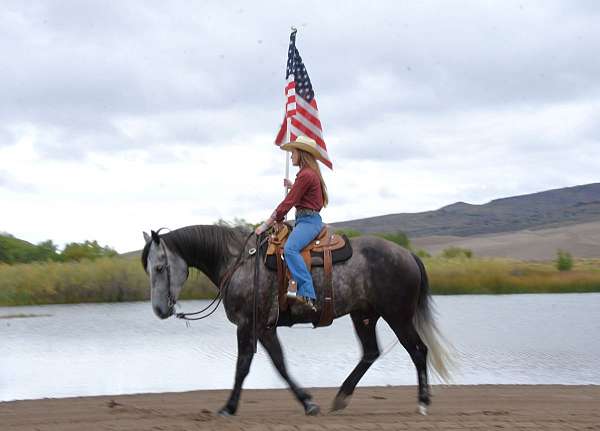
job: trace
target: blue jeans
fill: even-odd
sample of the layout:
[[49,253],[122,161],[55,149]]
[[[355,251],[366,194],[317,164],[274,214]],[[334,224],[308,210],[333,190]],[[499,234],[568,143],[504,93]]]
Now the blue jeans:
[[296,221],[295,226],[284,247],[284,256],[293,279],[297,282],[297,294],[315,300],[316,296],[311,275],[300,253],[303,248],[316,238],[322,228],[322,220],[319,214],[300,216]]

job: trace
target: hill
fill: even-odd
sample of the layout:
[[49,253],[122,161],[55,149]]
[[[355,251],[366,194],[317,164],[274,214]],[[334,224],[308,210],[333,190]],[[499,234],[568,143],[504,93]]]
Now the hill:
[[496,234],[480,235],[467,237],[447,236],[432,236],[415,238],[412,242],[415,249],[423,249],[435,256],[448,247],[460,247],[472,250],[476,256],[493,257],[503,257],[526,260],[551,260],[556,258],[556,253],[559,248],[579,258],[600,258],[600,221],[596,222],[583,223],[552,228],[533,230],[525,230]]
[[52,259],[56,254],[56,246],[50,241],[43,242],[37,245],[32,244],[24,240],[16,238],[9,233],[1,232],[0,235],[0,262],[9,263],[21,263]]
[[476,205],[460,202],[443,207],[437,210],[417,213],[401,213],[334,223],[330,224],[336,228],[347,228],[356,229],[364,233],[403,231],[411,238],[435,236],[467,237],[477,235],[486,235],[500,233],[553,228],[591,222],[600,221],[600,183],[564,188],[494,200],[486,204]]

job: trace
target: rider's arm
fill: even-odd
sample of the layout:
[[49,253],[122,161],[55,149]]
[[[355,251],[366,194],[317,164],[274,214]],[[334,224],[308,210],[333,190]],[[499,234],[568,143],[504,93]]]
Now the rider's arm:
[[268,219],[255,229],[255,233],[258,235],[265,231],[275,222],[281,223],[289,210],[299,202],[306,191],[309,187],[311,178],[309,172],[305,172],[301,170],[296,177],[296,181],[292,184],[291,189],[286,197],[278,206]]
[[303,195],[304,195],[310,184],[310,176],[301,171],[296,178],[296,180],[286,198],[278,205],[273,214],[275,221],[280,222],[283,220],[288,211],[300,201]]

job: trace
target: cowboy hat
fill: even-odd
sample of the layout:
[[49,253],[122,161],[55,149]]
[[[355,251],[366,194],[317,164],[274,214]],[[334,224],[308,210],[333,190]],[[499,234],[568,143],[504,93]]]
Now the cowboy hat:
[[305,151],[312,155],[318,160],[324,163],[328,161],[325,156],[321,153],[320,148],[317,144],[315,140],[305,136],[298,136],[295,141],[289,142],[282,144],[280,148],[286,151],[290,151],[294,148],[300,150]]

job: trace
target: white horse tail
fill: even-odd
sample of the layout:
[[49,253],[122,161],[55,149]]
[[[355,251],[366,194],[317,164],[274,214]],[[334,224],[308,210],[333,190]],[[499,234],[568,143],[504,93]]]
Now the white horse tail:
[[421,273],[421,281],[417,309],[413,320],[416,330],[428,349],[427,361],[429,370],[433,372],[442,382],[449,383],[451,380],[451,372],[457,365],[453,355],[454,349],[451,344],[443,335],[437,327],[434,316],[434,310],[431,298],[427,273],[423,263],[419,257],[413,254]]

